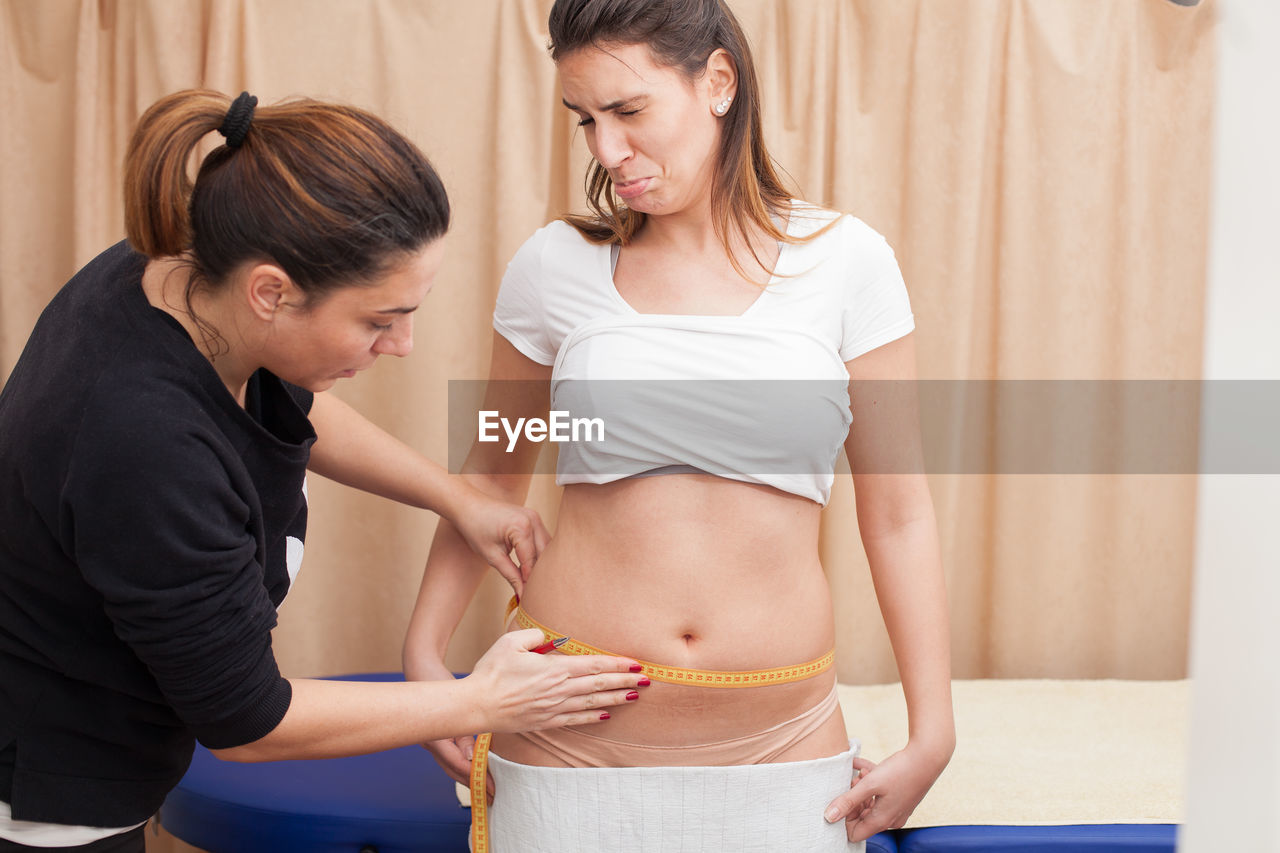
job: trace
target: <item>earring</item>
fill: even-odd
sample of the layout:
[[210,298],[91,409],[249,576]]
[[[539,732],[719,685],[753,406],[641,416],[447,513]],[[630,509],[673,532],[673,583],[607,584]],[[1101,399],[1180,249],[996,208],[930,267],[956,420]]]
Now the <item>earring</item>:
[[732,96],[726,96],[723,100],[714,106],[713,110],[717,116],[723,116],[727,111],[732,100]]

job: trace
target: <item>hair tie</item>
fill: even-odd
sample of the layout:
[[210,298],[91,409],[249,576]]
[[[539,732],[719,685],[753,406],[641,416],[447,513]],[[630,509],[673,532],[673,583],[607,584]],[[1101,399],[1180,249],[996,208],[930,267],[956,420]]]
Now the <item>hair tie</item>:
[[233,101],[218,131],[226,138],[226,145],[231,148],[237,148],[242,145],[249,129],[258,99],[244,91]]

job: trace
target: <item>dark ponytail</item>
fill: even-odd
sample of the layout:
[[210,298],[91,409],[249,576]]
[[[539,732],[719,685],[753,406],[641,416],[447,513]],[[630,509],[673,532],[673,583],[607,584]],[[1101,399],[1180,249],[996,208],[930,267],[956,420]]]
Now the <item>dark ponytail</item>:
[[128,238],[134,249],[152,258],[182,256],[194,267],[187,303],[195,286],[217,288],[237,265],[254,259],[279,265],[311,300],[339,287],[370,283],[406,257],[446,233],[450,210],[444,187],[432,166],[416,147],[374,114],[351,107],[303,99],[250,110],[246,129],[236,135],[239,146],[221,145],[205,158],[193,183],[188,172],[190,158],[205,134],[223,127],[232,101],[222,93],[192,89],[167,96],[152,105],[140,119],[125,158],[125,221]]

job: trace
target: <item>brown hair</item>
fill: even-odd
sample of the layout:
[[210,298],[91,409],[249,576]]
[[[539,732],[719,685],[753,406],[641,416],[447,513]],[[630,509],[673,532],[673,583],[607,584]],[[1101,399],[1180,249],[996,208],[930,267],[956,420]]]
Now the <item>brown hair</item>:
[[253,259],[280,265],[311,302],[338,288],[371,283],[404,258],[445,233],[449,223],[449,201],[439,177],[422,152],[378,117],[357,108],[308,100],[297,100],[257,109],[239,146],[221,145],[206,156],[193,183],[187,165],[204,136],[222,126],[232,100],[218,91],[188,90],[165,96],[143,114],[126,149],[124,190],[126,231],[132,247],[149,257],[183,256],[194,270],[186,294],[188,312],[196,287],[217,288],[237,265]]
[[[657,62],[680,71],[690,81],[705,72],[707,60],[716,49],[724,49],[738,69],[737,93],[728,111],[721,119],[720,151],[710,196],[713,224],[736,270],[749,279],[731,248],[731,235],[736,233],[750,248],[749,234],[758,229],[777,241],[792,243],[810,239],[827,228],[805,238],[792,237],[774,223],[772,216],[787,212],[793,193],[782,181],[763,140],[759,86],[749,45],[740,25],[723,0],[556,0],[549,15],[550,53],[554,61],[583,48],[627,44],[645,44]],[[585,190],[592,216],[570,215],[563,217],[593,243],[627,243],[642,225],[646,216],[618,203],[608,171],[594,161],[586,175]],[[771,272],[752,248],[753,255],[764,271]]]

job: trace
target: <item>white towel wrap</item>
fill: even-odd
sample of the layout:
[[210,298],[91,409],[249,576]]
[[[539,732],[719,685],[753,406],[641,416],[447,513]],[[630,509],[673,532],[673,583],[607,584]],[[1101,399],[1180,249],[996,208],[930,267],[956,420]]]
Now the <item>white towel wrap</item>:
[[489,812],[492,853],[864,853],[865,843],[849,844],[843,822],[828,825],[822,814],[831,800],[849,788],[853,774],[852,762],[861,745],[852,739],[849,752],[810,761],[731,766],[603,768],[547,768],[514,763],[491,753],[488,765],[496,786],[496,799]]

